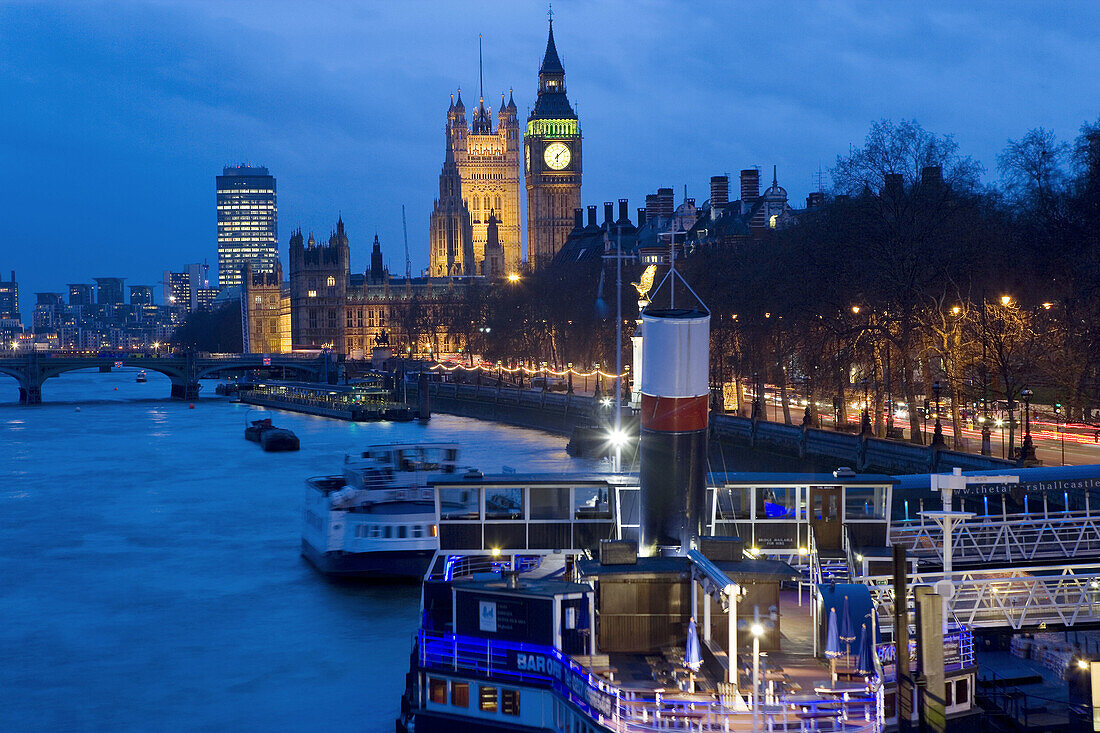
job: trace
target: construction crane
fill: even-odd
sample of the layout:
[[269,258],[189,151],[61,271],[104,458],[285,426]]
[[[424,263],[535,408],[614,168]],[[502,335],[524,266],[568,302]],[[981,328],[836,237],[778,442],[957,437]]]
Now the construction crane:
[[406,272],[406,281],[408,282],[411,278],[411,264],[409,252],[407,232],[407,227],[405,210],[405,206],[402,204],[402,219],[404,239]]

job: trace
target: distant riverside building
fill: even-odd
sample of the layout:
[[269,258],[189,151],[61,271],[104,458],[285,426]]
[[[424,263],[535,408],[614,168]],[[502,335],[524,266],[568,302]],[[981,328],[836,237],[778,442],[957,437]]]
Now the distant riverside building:
[[223,289],[241,284],[243,266],[249,262],[254,272],[274,272],[279,259],[278,253],[276,193],[276,180],[265,167],[240,166],[223,168],[223,175],[217,176],[218,274],[218,286]]
[[218,288],[210,288],[209,281],[209,267],[205,262],[185,265],[181,272],[164,271],[161,279],[162,291],[162,299],[165,305],[181,307],[190,312],[200,310],[200,290],[209,289],[215,291],[213,296],[204,295],[201,299],[203,303],[209,304],[218,293]]
[[327,347],[342,351],[344,343],[344,311],[350,266],[350,248],[341,218],[326,244],[317,244],[311,232],[307,242],[299,229],[291,237],[289,249],[292,332],[291,337],[293,348],[319,349]]
[[[443,324],[446,309],[473,283],[485,283],[487,278],[458,276],[442,277],[393,278],[384,267],[379,239],[374,237],[368,270],[363,274],[350,272],[350,242],[341,219],[326,243],[318,243],[311,234],[307,240],[299,230],[290,237],[289,282],[282,284],[278,342],[287,350],[313,350],[329,348],[352,359],[371,358],[373,346],[386,345],[396,353],[421,355],[460,352],[464,341],[462,335],[449,333]],[[265,317],[263,337],[249,322],[245,329],[251,348],[259,349],[274,345],[275,338],[264,344],[269,324],[275,322],[271,312],[275,290],[274,281],[257,280],[254,275],[251,294],[246,287],[245,296],[252,310],[245,318]],[[491,259],[504,257],[493,226],[489,226]]]
[[528,260],[535,268],[548,265],[562,246],[573,227],[573,211],[581,206],[582,157],[581,152],[582,137],[578,119],[566,96],[565,72],[556,49],[551,21],[546,49],[539,73],[539,86],[536,104],[528,117],[524,139],[524,159],[527,201],[527,234]]
[[246,353],[285,353],[291,351],[290,324],[290,296],[282,281],[282,269],[280,264],[273,273],[253,272],[249,263],[245,265],[241,301],[243,348]]
[[93,285],[89,284],[68,284],[68,304],[71,306],[87,306],[94,305],[95,301],[95,290]]
[[166,343],[176,328],[182,324],[185,311],[181,308],[152,305],[152,288],[148,286],[131,286],[131,304],[121,302],[111,288],[117,283],[121,293],[121,278],[99,278],[105,288],[102,293],[107,300],[100,303],[91,302],[91,285],[69,285],[69,304],[61,293],[48,292],[36,293],[36,304],[32,315],[33,333],[24,337],[35,349],[44,350],[56,348],[89,350],[149,348],[156,343]]
[[12,269],[10,281],[3,281],[0,275],[0,320],[20,320],[21,316],[20,311],[18,285],[16,279],[16,273]]
[[102,305],[116,305],[125,303],[123,290],[123,286],[125,278],[108,278],[93,278],[96,282],[96,303]]
[[202,299],[203,303],[209,304],[216,295],[218,288],[209,288],[209,267],[205,262],[185,265],[183,271],[178,272],[164,271],[161,282],[163,289],[162,299],[165,305],[181,307],[190,312],[200,310],[200,300],[199,291],[206,289],[212,289],[215,295],[211,296],[204,295]]
[[196,305],[195,310],[200,311],[211,311],[217,308],[216,302],[221,292],[218,288],[202,287],[195,290]]
[[130,304],[135,305],[154,305],[153,287],[144,285],[129,285],[130,299]]

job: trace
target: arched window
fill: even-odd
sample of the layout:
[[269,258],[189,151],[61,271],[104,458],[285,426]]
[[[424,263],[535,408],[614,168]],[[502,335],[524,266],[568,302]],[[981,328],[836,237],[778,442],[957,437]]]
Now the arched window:
[[501,202],[501,198],[498,194],[495,198],[495,209],[498,214],[498,219],[502,208]]
[[335,278],[335,277],[330,275],[327,279],[326,284],[329,287],[334,287],[336,283]]
[[489,195],[484,195],[484,209],[488,212],[491,208],[491,204]]

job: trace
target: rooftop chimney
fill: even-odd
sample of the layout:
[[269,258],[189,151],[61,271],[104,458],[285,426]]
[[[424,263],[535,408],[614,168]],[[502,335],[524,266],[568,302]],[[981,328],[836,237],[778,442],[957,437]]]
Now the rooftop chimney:
[[658,200],[659,215],[663,217],[671,217],[673,213],[674,207],[673,201],[674,193],[672,188],[659,188],[657,192]]
[[759,197],[759,169],[743,169],[740,174],[741,192],[740,196],[743,203],[748,204],[754,203]]
[[729,203],[729,177],[724,176],[712,176],[710,180],[710,194],[711,216],[712,220],[716,218],[721,210]]
[[598,226],[596,221],[597,213],[597,205],[590,205],[587,207],[588,215],[588,227],[596,228]]
[[927,166],[923,168],[922,167],[921,178],[922,183],[928,185],[939,185],[943,183],[943,171],[941,166]]
[[637,225],[640,230],[645,224],[647,219],[647,208],[638,208],[637,211],[638,216]]
[[628,206],[628,199],[623,198],[618,200],[619,208],[619,217],[618,221],[625,224],[629,223]]
[[579,231],[584,228],[584,210],[581,208],[574,208],[574,229]]
[[610,226],[614,220],[613,218],[614,204],[609,201],[603,203],[604,209],[604,226]]

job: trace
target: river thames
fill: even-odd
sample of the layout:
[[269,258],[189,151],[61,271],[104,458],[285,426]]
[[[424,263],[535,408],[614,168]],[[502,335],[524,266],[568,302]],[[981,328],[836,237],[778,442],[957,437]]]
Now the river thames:
[[299,555],[303,481],[311,475],[339,473],[344,453],[370,444],[404,441],[459,442],[462,463],[495,473],[505,465],[528,471],[604,470],[601,463],[570,458],[560,436],[438,414],[428,423],[352,423],[281,412],[270,413],[277,425],[293,429],[302,441],[299,453],[268,454],[242,436],[249,407],[207,397],[193,404],[170,400],[168,379],[153,372],[142,385],[130,371],[72,372],[44,383],[42,406],[20,407],[14,380],[0,382],[0,536],[0,731],[392,731],[418,617],[419,589],[413,585],[341,585],[324,581]]

